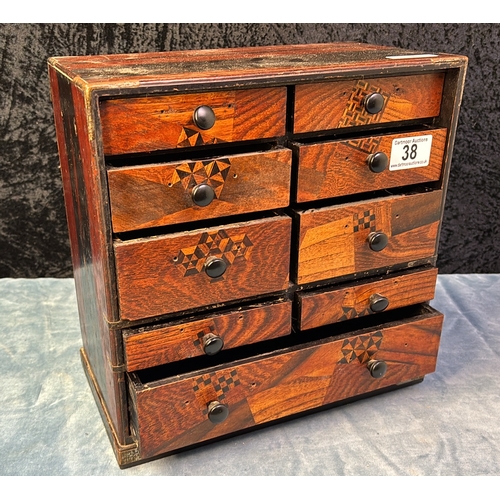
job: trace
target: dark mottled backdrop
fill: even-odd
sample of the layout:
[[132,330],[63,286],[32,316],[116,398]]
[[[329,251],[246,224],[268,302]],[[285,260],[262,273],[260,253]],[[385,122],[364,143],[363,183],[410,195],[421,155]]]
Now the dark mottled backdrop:
[[500,169],[499,83],[500,25],[454,25],[284,24],[34,24],[30,25],[2,24],[0,31],[0,277],[70,277],[72,272],[47,75],[46,59],[51,56],[137,52],[340,41],[355,41],[392,45],[429,52],[439,51],[466,55],[470,58],[468,74],[457,136],[440,247],[439,270],[445,273],[500,273],[499,203]]

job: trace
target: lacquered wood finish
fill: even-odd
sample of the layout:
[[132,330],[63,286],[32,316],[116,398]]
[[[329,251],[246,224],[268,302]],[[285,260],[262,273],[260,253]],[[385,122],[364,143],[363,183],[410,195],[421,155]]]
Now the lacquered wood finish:
[[[297,145],[299,159],[298,164],[298,179],[297,202],[306,202],[315,200],[378,190],[439,180],[441,175],[447,134],[447,129],[428,130],[398,134],[371,135],[364,138]],[[416,137],[426,135],[432,135],[432,146],[428,165],[414,168],[407,168],[403,170],[390,170],[392,143],[394,139]],[[384,153],[390,162],[385,170],[377,173],[369,169],[368,160],[370,156],[377,153]]]
[[[353,203],[298,212],[300,229],[298,255],[297,283],[303,284],[388,266],[434,256],[436,249],[435,244],[439,226],[442,191],[438,190],[409,196],[395,196],[377,199],[369,202]],[[389,237],[388,245],[381,251],[373,251],[368,244],[368,234],[380,231]]]
[[[149,457],[287,416],[368,392],[419,378],[434,371],[440,338],[442,314],[432,311],[402,323],[388,325],[345,336],[316,342],[299,348],[294,348],[232,364],[144,385],[134,376],[129,386],[132,397],[132,420],[143,457]],[[229,416],[225,422],[213,425],[207,417],[207,406],[212,401],[220,401],[229,407]],[[365,365],[371,359],[383,360],[389,365],[384,378],[374,379]]]
[[[176,233],[155,238],[115,243],[117,280],[121,318],[131,320],[170,313],[212,304],[221,304],[238,299],[287,289],[289,285],[289,266],[291,219],[284,215],[265,219],[184,233]],[[221,278],[211,278],[203,271],[207,260],[214,257],[223,259],[227,264],[227,270]]]
[[[108,155],[154,151],[175,148],[187,148],[222,143],[283,136],[285,132],[286,88],[270,88],[239,91],[224,91],[208,93],[180,94],[152,97],[141,97],[129,99],[115,99],[102,101],[100,107],[104,153]],[[207,130],[202,130],[194,122],[193,117],[194,111],[200,106],[210,106],[215,114],[216,120],[214,126]]]
[[[290,199],[291,153],[289,149],[280,148],[273,151],[261,152],[202,160],[159,164],[149,164],[144,166],[113,168],[108,171],[110,198],[113,228],[115,232],[123,232],[132,230],[253,212],[257,209],[263,211],[288,206]],[[214,189],[215,198],[209,205],[203,207],[196,205],[192,198],[193,188],[202,184],[207,184]]]
[[92,104],[80,90],[72,85],[61,75],[50,68],[49,72],[62,178],[75,284],[83,345],[101,391],[107,414],[115,427],[118,438],[125,443],[128,439],[125,429],[128,424],[126,405],[122,404],[125,396],[124,373],[114,373],[112,366],[120,363],[116,344],[115,333],[108,324],[115,318],[115,305],[112,294],[107,286],[111,274],[108,257],[108,243],[105,230],[106,224],[101,194],[102,186],[94,151],[91,126],[88,122]]
[[144,92],[146,88],[151,92],[161,88],[169,89],[226,87],[236,84],[240,86],[260,86],[264,84],[279,82],[292,83],[323,79],[332,75],[347,76],[397,72],[404,67],[405,71],[416,72],[431,69],[462,67],[466,64],[466,57],[439,53],[420,53],[402,48],[381,46],[352,42],[329,43],[255,47],[134,54],[112,54],[87,56],[53,57],[48,62],[75,80],[75,84],[95,89],[107,94],[130,90]]
[[437,276],[437,268],[431,268],[393,276],[373,279],[364,283],[336,287],[313,292],[298,292],[297,297],[299,308],[299,315],[298,322],[300,330],[306,330],[367,315],[376,314],[371,308],[371,297],[375,294],[385,297],[388,301],[387,311],[414,304],[426,302],[433,300]]
[[[203,337],[208,334],[213,334],[223,340],[225,350],[290,334],[291,330],[291,301],[281,301],[247,308],[241,308],[228,313],[212,315],[196,320],[179,322],[152,329],[128,330],[123,332],[125,359],[125,363],[128,371],[134,371],[198,356],[206,356],[203,347]],[[216,354],[213,360],[217,360]]]
[[[422,54],[399,48],[352,43],[341,43],[181,52],[53,58],[49,60],[50,75],[84,349],[81,358],[120,466],[128,465],[284,417],[417,381],[435,368],[442,317],[424,305],[401,307],[431,299],[436,251],[467,58],[443,54]],[[433,133],[431,165],[398,172],[363,173],[368,145],[387,149],[388,135]],[[373,292],[389,295],[388,310],[376,315],[366,314],[366,299]],[[208,403],[216,401],[229,405],[229,419],[216,426],[208,420]],[[223,352],[205,356],[201,344],[210,333],[224,338]],[[383,96],[382,110],[367,117],[363,99],[372,91]],[[388,246],[378,252],[369,248],[368,235],[381,230],[388,236]],[[385,360],[388,374],[376,380],[367,369],[368,360]],[[206,128],[194,127],[197,106],[211,106],[216,118],[205,108]]]
[[[360,127],[369,125],[419,119],[438,116],[440,109],[444,79],[444,73],[427,73],[419,75],[395,77],[357,79],[329,83],[300,85],[296,87],[295,100],[294,133],[300,133],[351,127]],[[384,96],[384,107],[379,113],[371,114],[364,109],[363,98],[375,92]]]

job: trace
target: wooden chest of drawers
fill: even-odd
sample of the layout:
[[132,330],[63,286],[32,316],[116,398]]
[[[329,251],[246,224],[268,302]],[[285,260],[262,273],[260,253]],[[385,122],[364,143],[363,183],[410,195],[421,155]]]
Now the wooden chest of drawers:
[[420,54],[401,49],[350,43],[327,44],[146,54],[51,58],[49,70],[83,341],[82,361],[120,466],[126,466],[297,414],[418,382],[435,369],[443,316],[429,306],[435,289],[438,239],[467,58],[443,54]]

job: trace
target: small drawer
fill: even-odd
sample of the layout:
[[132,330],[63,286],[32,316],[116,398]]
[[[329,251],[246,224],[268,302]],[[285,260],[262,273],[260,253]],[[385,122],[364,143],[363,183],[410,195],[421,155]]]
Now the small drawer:
[[221,143],[278,137],[285,135],[286,101],[286,87],[275,88],[211,92],[102,100],[100,104],[103,149],[105,155],[115,155],[163,150],[175,148],[187,148]]
[[311,209],[297,212],[299,223],[299,243],[296,283],[304,284],[381,268],[434,256],[441,212],[442,190],[429,191],[431,192],[381,198],[359,203],[351,203],[318,209]]
[[438,116],[440,112],[444,80],[444,72],[379,78],[371,78],[299,85],[296,86],[295,97],[294,134],[351,127],[359,127],[381,123],[395,122],[428,118]]
[[134,320],[233,301],[243,298],[285,290],[289,284],[289,264],[291,220],[288,216],[276,216],[254,221],[127,241],[115,241],[114,246],[119,303],[121,319]]
[[281,350],[190,373],[149,381],[142,373],[130,373],[129,378],[132,429],[138,441],[142,459],[179,449],[261,424],[384,388],[420,379],[435,370],[442,325],[442,314],[426,306],[418,315],[376,327]]
[[444,128],[424,131],[407,133],[369,136],[365,138],[309,144],[297,144],[298,159],[298,179],[297,202],[304,202],[396,187],[440,180],[447,132]]
[[241,308],[222,314],[213,315],[188,321],[178,322],[160,326],[143,328],[139,330],[124,330],[123,335],[126,371],[135,371],[184,359],[207,355],[215,357],[221,351],[287,335],[291,333],[291,301],[287,300],[278,301],[245,308]]
[[108,171],[108,180],[113,228],[114,232],[120,232],[253,212],[257,210],[270,210],[287,206],[289,201],[291,166],[291,150],[282,148],[270,151],[214,158],[209,160],[189,161],[129,167],[113,168]]
[[353,285],[332,287],[318,292],[297,292],[298,312],[298,324],[300,330],[306,330],[326,325],[419,303],[427,302],[433,299],[437,275],[437,268],[431,268],[423,270],[407,272],[380,278],[375,278],[365,282],[359,282]]

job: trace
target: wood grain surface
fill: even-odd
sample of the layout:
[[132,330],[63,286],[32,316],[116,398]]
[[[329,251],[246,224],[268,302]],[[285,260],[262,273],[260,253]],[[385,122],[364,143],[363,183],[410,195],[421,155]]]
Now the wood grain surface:
[[[374,135],[359,139],[336,141],[297,145],[299,159],[298,166],[298,179],[297,202],[304,202],[333,197],[378,190],[399,186],[403,186],[439,180],[441,174],[447,134],[447,129],[436,129],[423,131],[381,135]],[[377,173],[371,171],[367,161],[370,155],[383,152],[391,163],[392,140],[400,138],[410,138],[426,135],[432,135],[432,146],[428,165],[414,168],[407,168],[403,170],[390,170],[389,165],[384,171]]]
[[296,294],[299,306],[299,326],[302,331],[371,314],[376,314],[370,308],[370,297],[374,294],[380,294],[390,302],[385,311],[433,300],[437,275],[437,268],[431,268],[398,275],[372,279],[368,282],[345,286],[340,286],[316,292],[300,292]]
[[[420,307],[421,315],[399,316],[393,311],[377,318],[401,318],[385,325],[354,331],[353,321],[343,323],[345,335],[329,338],[330,327],[311,333],[307,329],[366,314],[366,301],[372,292],[388,294],[391,309],[431,296],[436,270],[409,272],[415,261],[435,256],[444,192],[430,190],[435,184],[418,187],[420,194],[379,198],[306,211],[290,205],[289,193],[298,192],[298,202],[369,192],[441,179],[446,186],[452,148],[442,144],[447,138],[452,145],[467,58],[461,56],[418,54],[399,48],[349,43],[199,51],[53,58],[49,61],[64,184],[85,353],[89,359],[89,372],[95,373],[97,399],[116,448],[138,444],[126,462],[140,460],[345,399],[420,379],[435,368],[442,316],[425,305]],[[375,146],[387,152],[389,137],[362,138],[390,123],[392,135],[410,120],[412,127],[436,126],[433,155],[429,167],[365,177],[356,170]],[[167,368],[175,377],[147,382],[138,377],[163,371],[163,365],[204,354],[201,343],[206,333],[222,336],[227,350],[290,333],[294,317],[305,330],[278,342],[291,347],[273,352],[258,344],[246,349],[263,354],[249,359],[226,352],[235,361],[189,373],[179,364]],[[193,206],[190,196],[194,186],[209,183],[217,196],[207,208]],[[214,108],[216,123],[206,131],[194,126],[193,111],[202,104]],[[253,221],[227,224],[218,218],[283,207],[290,216],[254,214]],[[217,400],[229,406],[229,419],[214,426],[206,417],[209,402]],[[299,292],[299,319],[284,291],[312,282],[316,292]],[[364,110],[364,98],[375,91],[384,96],[383,110],[371,115]],[[407,269],[395,275],[354,283],[358,272],[371,271],[379,276],[394,265]],[[380,253],[369,249],[368,234],[383,230],[390,242]],[[374,358],[387,362],[388,372],[382,379],[371,378],[366,363]],[[356,137],[341,144],[311,144],[321,136],[348,135]],[[207,275],[206,265],[216,258],[228,268],[218,279]],[[289,151],[268,148],[293,141],[304,142],[295,147],[292,173]],[[323,281],[343,276],[352,282],[320,290]],[[222,156],[208,160],[211,150]],[[131,235],[126,232],[159,227]],[[404,280],[412,274],[419,283]],[[290,186],[291,176],[299,184]]]
[[[113,168],[108,171],[108,178],[113,228],[114,232],[123,232],[131,230],[206,219],[278,208],[288,206],[290,199],[291,150],[281,148],[272,151],[213,158],[209,160],[156,164],[149,164],[144,166]],[[215,199],[208,206],[200,207],[192,201],[192,192],[194,187],[206,183],[214,189]]]
[[115,334],[107,322],[115,320],[116,306],[112,291],[109,286],[111,273],[108,256],[108,239],[103,204],[102,184],[94,149],[95,144],[92,140],[91,103],[83,93],[60,74],[49,68],[49,75],[54,106],[54,113],[60,159],[60,163],[76,293],[83,346],[101,392],[107,413],[116,431],[117,439],[124,443],[128,441],[128,411],[124,402],[126,387],[123,373],[116,373],[111,369],[119,363],[119,354],[115,340]]
[[[276,137],[285,135],[286,87],[275,88],[165,95],[161,96],[103,100],[100,107],[104,155],[113,155],[138,152],[146,152],[176,148],[186,148],[221,143]],[[210,106],[215,113],[216,121],[212,128],[205,130],[200,129],[194,124],[193,115],[195,109],[200,106]]]
[[[426,118],[439,115],[445,74],[441,72],[430,73],[407,76],[395,76],[380,78],[372,78],[340,81],[336,82],[296,85],[295,100],[294,133],[300,133],[359,126]],[[363,98],[374,92],[380,93],[384,98],[384,107],[379,113],[371,114],[364,109]]]
[[[352,203],[318,209],[312,209],[298,212],[300,229],[299,238],[297,283],[301,284],[388,266],[433,256],[436,251],[436,239],[439,227],[442,191],[437,190],[425,193],[379,198],[368,202]],[[388,245],[381,251],[372,251],[368,244],[368,235],[373,232],[382,232],[389,237]]]
[[281,301],[248,308],[243,308],[227,313],[209,316],[191,321],[167,325],[154,329],[130,330],[124,331],[123,335],[126,367],[129,372],[198,356],[205,356],[201,339],[208,334],[216,335],[224,341],[224,350],[290,334],[291,330],[291,301]]
[[[401,322],[343,337],[315,342],[301,348],[294,348],[232,364],[143,385],[133,376],[130,385],[132,400],[132,421],[139,439],[142,459],[287,416],[378,389],[420,378],[434,371],[442,324],[442,315],[434,311]],[[212,424],[207,417],[207,406],[212,400],[228,405],[230,415],[223,423]],[[376,379],[371,376],[366,365],[371,358],[387,362],[387,372],[384,377]]]
[[[291,220],[288,216],[277,216],[254,221],[125,242],[116,241],[114,245],[116,261],[117,280],[121,318],[132,320],[195,308],[283,290],[289,286],[289,272]],[[204,266],[208,258],[222,258],[227,264],[227,270],[221,278],[212,279],[205,273]]]
[[336,42],[274,46],[267,46],[185,51],[177,50],[162,52],[51,57],[49,63],[61,70],[71,78],[78,78],[78,84],[105,92],[124,91],[132,89],[162,86],[174,89],[190,87],[211,87],[225,85],[229,82],[236,82],[240,85],[254,85],[269,82],[292,82],[306,78],[322,80],[327,75],[384,73],[391,71],[423,71],[466,66],[467,57],[448,54],[425,54],[398,47],[388,47],[352,42]]

